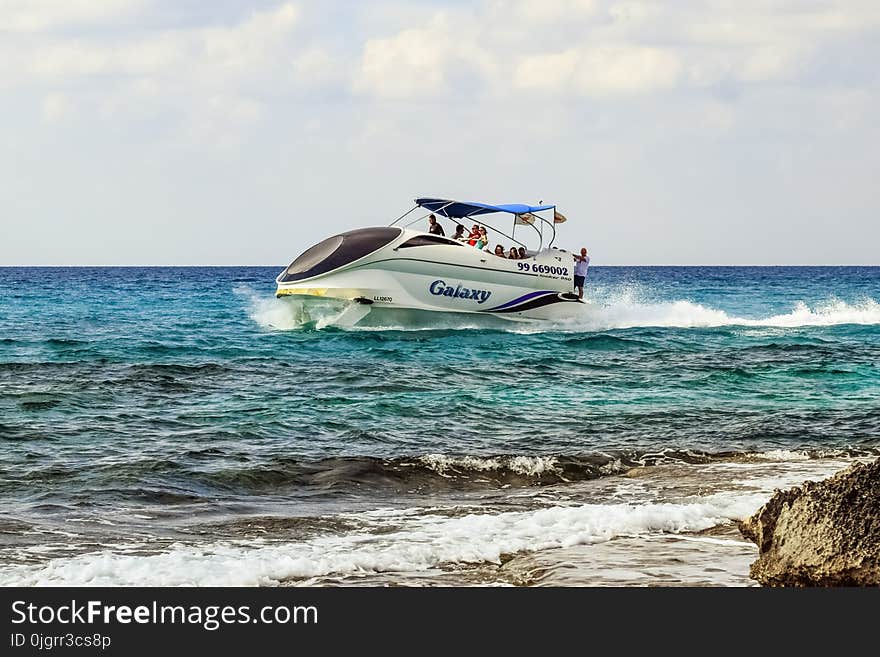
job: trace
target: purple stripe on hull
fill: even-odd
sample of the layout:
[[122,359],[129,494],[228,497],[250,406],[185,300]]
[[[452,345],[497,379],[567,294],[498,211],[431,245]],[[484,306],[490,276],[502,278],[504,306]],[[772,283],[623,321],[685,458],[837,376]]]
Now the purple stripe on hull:
[[553,291],[538,291],[536,292],[529,293],[518,298],[501,305],[488,309],[490,312],[504,309],[517,304],[522,303],[538,296],[556,293]]

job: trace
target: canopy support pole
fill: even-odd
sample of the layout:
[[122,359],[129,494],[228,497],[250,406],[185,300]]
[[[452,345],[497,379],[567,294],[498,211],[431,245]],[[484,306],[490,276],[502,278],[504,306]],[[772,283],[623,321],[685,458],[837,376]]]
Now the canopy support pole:
[[402,219],[411,213],[417,208],[420,207],[417,205],[412,208],[396,219],[390,224],[389,223],[389,227],[393,226],[399,222]]
[[[454,201],[450,201],[450,202],[435,211],[429,211],[427,215],[420,216],[414,219],[403,227],[407,228],[417,221],[421,220],[428,216],[429,216],[435,212],[444,216],[448,219],[451,218],[445,215],[442,215],[442,211],[447,207],[448,207],[454,203]],[[419,207],[418,205],[415,207]],[[412,212],[412,210],[409,211]]]

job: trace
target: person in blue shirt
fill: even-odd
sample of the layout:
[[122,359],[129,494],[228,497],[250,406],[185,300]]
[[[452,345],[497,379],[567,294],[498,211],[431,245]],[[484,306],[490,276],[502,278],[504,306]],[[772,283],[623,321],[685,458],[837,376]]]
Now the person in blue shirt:
[[573,255],[575,263],[574,268],[574,286],[578,291],[578,298],[583,299],[583,290],[590,260],[585,247],[580,250],[580,255]]

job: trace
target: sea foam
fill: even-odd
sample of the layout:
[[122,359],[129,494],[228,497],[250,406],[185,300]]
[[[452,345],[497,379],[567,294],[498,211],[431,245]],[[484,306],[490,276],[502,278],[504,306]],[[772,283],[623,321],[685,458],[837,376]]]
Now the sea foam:
[[[458,313],[443,313],[409,310],[376,309],[354,329],[367,330],[488,329],[527,333],[554,331],[598,331],[644,327],[693,328],[710,328],[730,326],[781,328],[824,327],[847,324],[880,325],[880,304],[871,297],[849,302],[834,297],[811,305],[803,301],[795,302],[789,312],[761,317],[744,317],[689,300],[652,301],[635,294],[627,287],[604,293],[601,298],[583,306],[571,306],[572,314],[561,320],[538,322],[509,322],[494,316]],[[320,329],[332,326],[344,308],[343,302],[319,299],[268,298],[240,288],[236,293],[248,299],[248,314],[257,324],[266,329],[285,330],[307,328]]]
[[450,470],[460,468],[472,471],[487,471],[508,470],[518,474],[535,476],[547,473],[560,473],[560,469],[556,457],[552,456],[504,456],[488,457],[466,456],[453,456],[441,454],[429,454],[419,457],[419,461],[428,468],[443,476]]
[[658,299],[651,287],[630,283],[596,289],[591,304],[578,308],[579,312],[561,323],[565,326],[585,328],[589,330],[602,330],[644,327],[703,328],[730,326],[789,328],[806,327],[820,327],[847,324],[880,325],[880,304],[875,299],[865,296],[847,301],[833,295],[812,304],[802,300],[794,302],[788,312],[754,317],[743,316],[687,299]]
[[283,582],[331,575],[340,576],[374,572],[424,571],[449,563],[500,563],[501,555],[609,541],[615,537],[659,533],[697,532],[751,514],[766,498],[766,494],[715,495],[687,503],[591,504],[492,514],[472,514],[451,518],[431,513],[402,518],[394,513],[386,519],[376,514],[377,526],[368,531],[314,538],[300,543],[261,544],[219,543],[203,546],[178,545],[158,554],[148,555],[107,551],[57,559],[35,566],[7,566],[0,569],[0,583],[7,585],[165,586],[192,585],[276,585]]

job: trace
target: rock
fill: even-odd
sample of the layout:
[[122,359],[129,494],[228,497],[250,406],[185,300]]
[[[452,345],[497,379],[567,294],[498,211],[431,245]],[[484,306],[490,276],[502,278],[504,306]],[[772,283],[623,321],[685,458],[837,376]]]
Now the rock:
[[858,464],[821,482],[809,482],[787,491],[777,491],[770,501],[738,527],[745,538],[757,543],[760,558],[751,565],[750,576],[764,586],[880,586],[880,459],[869,465]]

